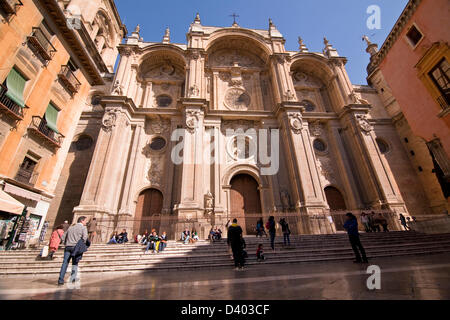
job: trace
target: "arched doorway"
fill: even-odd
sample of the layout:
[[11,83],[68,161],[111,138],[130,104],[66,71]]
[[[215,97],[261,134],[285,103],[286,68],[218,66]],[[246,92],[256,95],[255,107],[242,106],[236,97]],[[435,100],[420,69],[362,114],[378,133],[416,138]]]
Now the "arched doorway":
[[163,204],[163,196],[161,192],[156,189],[151,188],[143,191],[139,195],[135,213],[134,232],[135,233],[139,232],[140,235],[147,229],[149,233],[154,227],[159,235],[159,231],[161,220],[161,212]]
[[256,229],[256,222],[261,212],[260,194],[257,181],[249,175],[245,174],[238,174],[232,178],[230,183],[231,187],[230,197],[231,217],[233,218],[237,218],[245,234],[256,234],[255,227]]
[[329,186],[324,189],[327,201],[328,204],[331,210],[345,210],[346,206],[344,198],[341,193],[337,188],[330,186]]

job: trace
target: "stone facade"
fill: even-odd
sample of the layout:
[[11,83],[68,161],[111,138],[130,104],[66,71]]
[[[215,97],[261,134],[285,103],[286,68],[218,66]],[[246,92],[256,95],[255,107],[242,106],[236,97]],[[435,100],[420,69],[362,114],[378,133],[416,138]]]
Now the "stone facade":
[[[14,7],[14,13],[8,13],[3,3],[14,3],[14,1],[3,1],[1,10],[0,41],[2,48],[0,55],[0,81],[2,85],[0,99],[0,183],[5,191],[27,206],[27,212],[40,221],[33,235],[34,240],[39,237],[39,232],[45,220],[50,221],[52,226],[59,209],[58,202],[63,191],[71,189],[62,181],[69,178],[64,169],[67,153],[71,162],[72,155],[72,140],[78,139],[77,124],[85,106],[92,93],[106,87],[102,94],[110,90],[114,63],[117,57],[117,46],[127,32],[118,15],[114,2],[109,0],[89,1],[24,0]],[[25,107],[21,108],[18,104],[7,97],[6,92],[11,90],[7,85],[7,79],[13,68],[26,81],[21,93]],[[55,129],[50,129],[47,117],[49,103],[56,109]],[[69,213],[66,219],[71,220],[73,206],[79,204],[78,200],[66,203]],[[96,30],[104,30],[101,37],[97,35]],[[97,41],[102,37],[106,39],[102,45]],[[92,157],[88,156],[87,168]],[[81,184],[79,193],[84,188]],[[107,17],[101,20],[98,16]],[[95,140],[95,132],[91,135]]]
[[[236,216],[244,224],[245,214],[264,217],[281,212],[293,214],[301,221],[295,227],[299,233],[335,233],[334,223],[328,218],[331,210],[359,210],[363,209],[388,210],[419,216],[430,209],[430,202],[400,140],[394,120],[374,87],[352,85],[345,69],[346,59],[325,39],[323,53],[309,52],[301,38],[299,52],[285,51],[283,37],[271,20],[267,30],[245,29],[236,24],[225,28],[203,26],[198,14],[187,33],[187,44],[171,44],[169,29],[161,42],[143,42],[139,26],[119,48],[121,57],[111,90],[100,99],[104,114],[85,112],[76,133],[82,135],[88,123],[97,124],[99,131],[94,136],[95,146],[91,161],[86,157],[82,164],[90,164],[79,205],[74,208],[74,219],[80,215],[93,216],[105,221],[128,221],[127,227],[130,234],[138,233],[140,219],[156,215],[162,221],[170,221],[173,238],[190,220],[203,238],[214,224],[223,228],[227,221]],[[270,154],[269,161],[261,156],[260,149],[270,150]],[[254,157],[253,149],[258,149],[258,157]],[[267,133],[268,142],[260,132]],[[176,161],[181,151],[182,161]],[[105,242],[107,234],[100,238]]]
[[[418,219],[427,219],[431,215],[446,214],[450,208],[449,200],[450,192],[450,127],[450,97],[448,92],[449,80],[448,62],[450,58],[450,50],[448,46],[450,24],[445,13],[450,9],[449,1],[442,0],[410,0],[388,37],[380,49],[366,37],[367,51],[371,56],[368,68],[368,82],[376,89],[389,116],[393,121],[407,155],[423,187],[427,205],[426,213],[416,215]],[[441,88],[433,81],[432,72],[438,64],[447,61],[446,81]],[[417,197],[417,194],[408,193],[412,197]]]

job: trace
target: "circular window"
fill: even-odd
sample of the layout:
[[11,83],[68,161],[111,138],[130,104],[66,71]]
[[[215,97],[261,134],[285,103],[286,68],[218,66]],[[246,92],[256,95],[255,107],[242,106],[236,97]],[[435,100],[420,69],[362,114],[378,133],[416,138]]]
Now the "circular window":
[[167,107],[171,105],[172,103],[172,98],[170,96],[166,95],[161,95],[156,98],[157,102],[157,105],[160,107]]
[[166,144],[166,140],[160,137],[155,137],[150,144],[150,148],[155,151],[158,151],[164,148]]
[[76,150],[80,151],[88,149],[92,146],[93,142],[92,138],[88,136],[82,136],[78,138],[78,139],[75,143]]
[[321,141],[323,140],[317,139],[315,141],[314,139],[313,145],[314,149],[320,152],[322,152],[326,151],[326,146],[325,142]]
[[312,102],[307,100],[303,100],[301,103],[301,105],[305,107],[305,111],[310,112],[315,110],[315,106]]
[[379,149],[382,154],[384,154],[388,152],[389,151],[389,147],[387,143],[381,139],[377,138],[376,141]]

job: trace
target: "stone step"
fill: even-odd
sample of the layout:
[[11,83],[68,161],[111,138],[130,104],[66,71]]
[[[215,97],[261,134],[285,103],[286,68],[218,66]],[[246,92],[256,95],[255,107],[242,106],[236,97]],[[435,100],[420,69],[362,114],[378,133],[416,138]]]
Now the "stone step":
[[[189,264],[198,264],[202,262],[206,263],[211,262],[213,263],[226,261],[230,260],[230,254],[225,252],[219,255],[198,257],[182,256],[164,256],[163,254],[145,255],[136,259],[124,259],[82,260],[79,266],[86,267],[104,266],[113,267],[115,266],[120,267],[126,265],[130,266],[144,264],[147,266],[163,263],[168,266],[170,265]],[[300,251],[292,251],[288,250],[284,251],[269,252],[265,253],[266,256],[284,260],[293,258],[318,257],[325,257],[345,255],[353,255],[352,248],[342,248],[339,250],[335,250],[323,252],[315,252],[315,253]],[[436,244],[431,246],[406,248],[404,247],[394,247],[389,249],[385,248],[366,248],[367,255],[386,253],[397,254],[410,251],[419,252],[441,249],[450,253],[450,243],[446,245]],[[0,265],[0,270],[4,271],[11,270],[25,270],[29,271],[33,269],[52,268],[58,269],[61,265],[62,261],[46,261],[30,263],[23,262]],[[250,254],[249,258],[254,260],[255,256]]]
[[[127,273],[142,272],[150,272],[176,270],[182,271],[187,270],[194,270],[200,268],[204,269],[215,268],[229,268],[233,266],[233,262],[229,259],[227,262],[223,262],[211,264],[201,264],[165,265],[144,265],[131,266],[95,267],[80,266],[83,273],[92,273],[111,272],[118,273],[123,272]],[[304,263],[309,262],[317,262],[338,261],[351,260],[355,258],[352,253],[343,255],[323,257],[290,258],[281,260],[275,259],[268,259],[264,262],[258,262],[255,260],[248,260],[246,263],[247,266],[257,265],[261,263],[268,264]],[[14,270],[4,271],[0,271],[0,276],[16,276],[51,275],[56,276],[59,272],[59,267],[52,270],[46,269],[39,269],[26,272]],[[424,251],[406,251],[401,253],[385,252],[369,255],[369,259],[402,255],[401,256],[425,254],[435,254],[448,252],[448,248],[444,249],[436,249]]]
[[[396,239],[385,237],[380,237],[376,238],[377,242],[386,242],[393,241],[397,242],[400,241],[405,242],[430,239],[431,240],[450,239],[450,234],[446,234],[441,236],[432,236],[428,235],[412,237],[413,238],[401,237]],[[94,245],[90,247],[90,251],[126,250],[133,249],[138,249],[142,247],[142,245],[132,243],[134,244],[116,245]],[[226,241],[211,243],[207,241],[203,241],[195,244],[184,244],[177,242],[169,242],[168,247],[171,248],[200,248],[203,246],[208,247],[212,245],[219,246],[226,246]],[[308,245],[316,245],[339,241],[343,243],[348,242],[348,238],[346,236],[332,241],[325,241],[323,240],[319,242],[315,241],[305,241],[304,239],[300,239],[291,238],[291,244]],[[0,251],[0,257],[11,255],[21,255],[25,253],[30,253],[39,254],[41,249],[27,249],[23,250]],[[259,243],[270,244],[270,240],[268,239],[250,241],[246,239],[247,246],[257,245]],[[283,241],[282,238],[277,238],[274,245],[282,245]],[[361,237],[362,242],[373,240],[362,236]]]
[[[142,254],[145,249],[145,246],[139,245],[138,246],[128,247],[118,249],[104,250],[93,250],[90,248],[87,253],[85,253],[84,258],[94,257],[129,256],[138,256]],[[222,252],[227,250],[227,245],[222,245],[214,244],[207,246],[193,246],[185,247],[181,246],[173,248],[169,246],[165,250],[165,254],[189,252],[193,254],[213,254]],[[450,238],[446,240],[424,239],[417,239],[413,242],[407,241],[395,241],[397,242],[387,241],[367,242],[366,240],[362,240],[363,245],[370,247],[371,246],[383,246],[390,247],[394,245],[408,245],[423,244],[439,242],[446,243],[450,242]],[[348,246],[348,239],[342,242],[305,244],[291,243],[291,248],[314,251],[315,250],[322,250],[337,247]],[[36,259],[40,251],[31,251],[29,252],[25,252],[7,255],[0,255],[0,264],[4,262],[28,259]],[[256,244],[254,245],[247,245],[247,251],[256,251]],[[62,256],[64,250],[58,250],[55,256]],[[270,249],[270,245],[265,246],[265,250]],[[276,248],[283,248],[284,246],[277,245]]]

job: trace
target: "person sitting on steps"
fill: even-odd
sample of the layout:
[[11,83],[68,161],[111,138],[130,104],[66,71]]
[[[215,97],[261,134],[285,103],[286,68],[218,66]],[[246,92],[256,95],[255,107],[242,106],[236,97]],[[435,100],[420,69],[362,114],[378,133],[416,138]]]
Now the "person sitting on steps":
[[182,231],[181,237],[181,241],[185,242],[184,243],[184,244],[188,244],[189,243],[190,235],[191,237],[190,232],[188,228],[187,227],[183,233]]

